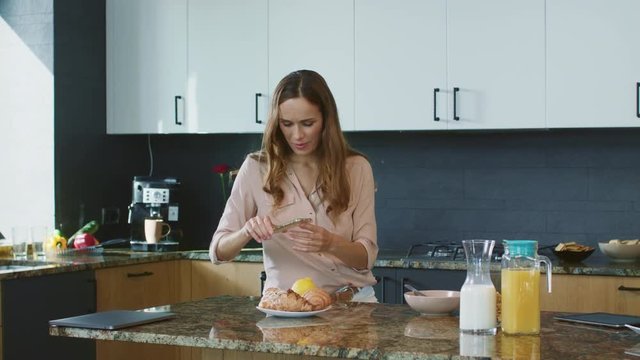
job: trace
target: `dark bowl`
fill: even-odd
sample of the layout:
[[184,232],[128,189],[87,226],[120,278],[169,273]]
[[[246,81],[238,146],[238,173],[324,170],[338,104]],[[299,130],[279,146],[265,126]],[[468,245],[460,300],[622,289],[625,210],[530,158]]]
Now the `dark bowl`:
[[595,248],[591,248],[590,250],[584,251],[559,251],[553,250],[554,254],[560,259],[566,262],[580,262],[584,260],[590,256],[595,250]]

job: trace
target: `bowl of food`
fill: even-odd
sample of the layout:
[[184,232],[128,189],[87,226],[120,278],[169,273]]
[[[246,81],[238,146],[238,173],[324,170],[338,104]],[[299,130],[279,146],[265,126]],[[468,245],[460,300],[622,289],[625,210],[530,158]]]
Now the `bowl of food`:
[[419,290],[417,293],[410,291],[404,293],[405,300],[412,309],[424,315],[447,315],[459,308],[460,300],[460,291],[436,290]]
[[601,242],[598,244],[601,251],[613,261],[620,262],[629,262],[640,261],[640,240],[636,239],[632,240],[622,240],[614,239],[607,242]]
[[575,242],[570,242],[566,243],[560,243],[555,247],[553,251],[556,256],[561,260],[565,262],[580,262],[584,260],[590,256],[595,250],[593,247],[579,244]]

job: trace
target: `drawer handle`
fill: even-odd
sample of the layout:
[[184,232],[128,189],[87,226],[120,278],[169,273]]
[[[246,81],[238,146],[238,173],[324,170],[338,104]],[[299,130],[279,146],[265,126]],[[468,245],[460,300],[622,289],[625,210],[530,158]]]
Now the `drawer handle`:
[[622,285],[617,289],[620,291],[640,291],[640,288],[636,287],[627,287],[623,285]]
[[152,276],[154,274],[153,272],[145,271],[144,272],[138,273],[127,273],[127,277],[131,278],[136,277]]

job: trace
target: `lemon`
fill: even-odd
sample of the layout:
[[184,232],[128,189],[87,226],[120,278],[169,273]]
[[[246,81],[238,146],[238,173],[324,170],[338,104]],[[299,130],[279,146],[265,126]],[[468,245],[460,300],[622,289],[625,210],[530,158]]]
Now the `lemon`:
[[301,296],[303,296],[307,291],[311,289],[316,288],[316,286],[313,281],[310,277],[305,277],[299,279],[295,281],[291,288],[294,292]]

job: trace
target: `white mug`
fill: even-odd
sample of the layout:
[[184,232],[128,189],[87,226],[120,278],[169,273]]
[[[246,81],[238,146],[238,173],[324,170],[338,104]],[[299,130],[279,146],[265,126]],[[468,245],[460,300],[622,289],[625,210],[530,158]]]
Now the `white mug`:
[[[169,224],[164,223],[162,219],[152,218],[147,218],[144,223],[145,233],[145,238],[148,243],[157,243],[161,237],[167,236],[171,232],[171,228]],[[164,231],[166,227],[166,234]]]

